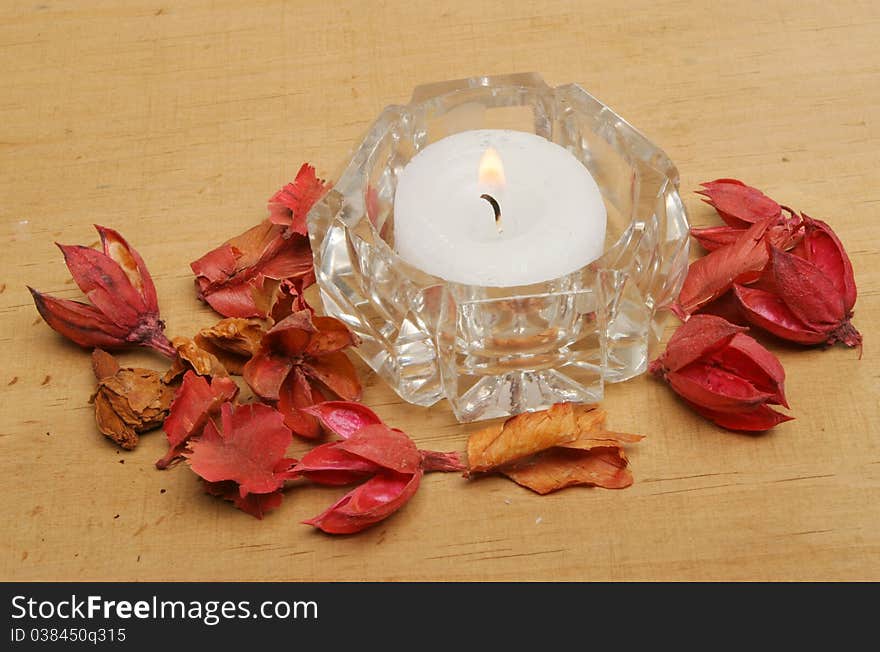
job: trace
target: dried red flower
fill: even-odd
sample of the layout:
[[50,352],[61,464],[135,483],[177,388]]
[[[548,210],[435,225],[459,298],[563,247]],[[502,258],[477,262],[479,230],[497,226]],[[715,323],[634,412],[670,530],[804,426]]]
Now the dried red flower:
[[276,303],[279,299],[279,288],[284,281],[296,281],[300,292],[315,281],[312,257],[305,221],[307,213],[328,187],[323,180],[317,178],[313,167],[306,163],[300,169],[295,180],[281,188],[269,201],[269,218],[190,264],[195,274],[199,297],[208,303],[216,311],[226,317],[250,318],[255,317],[266,318],[272,315]]
[[284,414],[285,422],[297,435],[314,439],[321,433],[317,419],[302,410],[323,400],[326,391],[348,401],[360,399],[361,387],[355,368],[343,350],[357,343],[356,337],[344,324],[335,318],[314,316],[310,310],[299,310],[278,323],[264,336],[259,351],[244,367],[243,376],[255,393],[263,399],[277,402],[278,409]]
[[296,233],[303,236],[307,235],[306,217],[310,209],[323,195],[330,186],[322,179],[317,178],[315,168],[308,163],[304,163],[299,170],[294,181],[287,184],[274,195],[269,201],[269,218],[272,223],[286,226],[288,233]]
[[766,430],[792,418],[775,411],[768,405],[781,405],[788,407],[784,392],[784,369],[775,356],[752,338],[744,334],[747,329],[730,323],[717,316],[700,314],[693,316],[679,327],[670,340],[664,353],[649,365],[649,370],[654,374],[665,379],[673,390],[701,415],[728,429],[756,431]]
[[315,281],[311,251],[308,239],[300,235],[285,235],[285,228],[266,220],[213,250],[190,264],[195,274],[199,297],[222,316],[244,318],[259,317],[264,318],[272,313],[281,280],[300,278],[306,286]]
[[81,245],[59,245],[74,281],[93,304],[52,297],[29,287],[38,311],[50,327],[77,344],[87,348],[117,349],[134,345],[151,348],[169,357],[175,357],[174,348],[164,334],[164,324],[160,317],[155,287],[143,259],[115,230],[96,225],[103,247],[103,252]]

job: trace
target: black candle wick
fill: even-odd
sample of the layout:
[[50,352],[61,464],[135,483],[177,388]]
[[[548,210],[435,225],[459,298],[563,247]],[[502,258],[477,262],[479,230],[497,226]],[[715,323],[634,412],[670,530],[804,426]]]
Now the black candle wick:
[[486,200],[492,206],[494,213],[494,217],[497,225],[501,218],[501,210],[500,206],[498,202],[495,198],[488,194],[483,193],[479,198]]

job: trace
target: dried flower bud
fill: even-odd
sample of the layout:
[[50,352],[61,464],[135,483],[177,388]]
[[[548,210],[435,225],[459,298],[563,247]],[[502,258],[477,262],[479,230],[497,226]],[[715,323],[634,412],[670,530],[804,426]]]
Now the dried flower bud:
[[781,405],[788,407],[784,391],[784,370],[776,357],[752,338],[744,334],[744,328],[731,324],[720,317],[700,314],[693,316],[679,328],[670,340],[664,353],[648,367],[651,372],[667,381],[672,389],[701,415],[728,429],[756,431],[765,430],[791,418],[772,410],[768,405]]
[[150,275],[140,255],[114,230],[96,225],[103,245],[103,252],[84,246],[58,245],[75,282],[91,301],[92,305],[45,295],[30,287],[36,307],[47,324],[59,333],[81,346],[88,348],[116,349],[134,345],[146,346],[170,357],[174,357],[175,351],[164,334],[164,324],[160,318],[156,291]]
[[93,353],[93,366],[98,382],[97,388],[92,398],[95,408],[96,422],[100,431],[124,449],[131,450],[139,443],[138,434],[160,427],[168,414],[174,393],[172,388],[164,383],[160,374],[152,370],[137,368],[121,368],[112,356],[97,348]]

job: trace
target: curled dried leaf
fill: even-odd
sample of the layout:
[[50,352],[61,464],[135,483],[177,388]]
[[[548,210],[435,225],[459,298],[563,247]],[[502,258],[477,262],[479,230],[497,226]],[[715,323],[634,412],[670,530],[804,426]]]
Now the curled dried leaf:
[[576,440],[584,433],[604,426],[605,411],[595,405],[560,403],[544,411],[525,413],[513,417],[500,424],[493,424],[471,435],[467,447],[468,467],[471,472],[489,471],[555,446]]
[[96,422],[100,431],[124,449],[131,450],[139,443],[138,434],[160,427],[168,414],[174,393],[172,388],[166,385],[158,372],[149,369],[121,367],[105,351],[97,350],[93,355],[93,367],[98,378],[97,388],[92,398],[95,408]]

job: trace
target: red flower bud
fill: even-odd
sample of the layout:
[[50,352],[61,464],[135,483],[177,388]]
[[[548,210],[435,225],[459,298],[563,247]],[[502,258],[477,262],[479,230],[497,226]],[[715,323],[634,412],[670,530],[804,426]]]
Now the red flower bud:
[[96,225],[103,245],[103,252],[84,246],[59,245],[74,281],[90,300],[93,305],[49,296],[30,288],[37,309],[50,327],[79,345],[88,348],[116,349],[134,345],[150,347],[169,357],[175,357],[175,350],[164,334],[164,324],[160,318],[156,291],[150,275],[140,255],[114,230]]
[[745,329],[714,315],[700,314],[693,316],[679,328],[670,340],[664,353],[649,366],[650,371],[666,380],[672,389],[700,414],[726,429],[760,431],[790,419],[767,406],[773,404],[788,406],[784,391],[784,370],[775,356],[752,338],[744,334]]
[[831,241],[830,230],[825,231],[820,228],[805,236],[804,251],[815,252],[812,256],[823,261],[824,265],[841,273],[835,283],[823,269],[806,258],[771,248],[769,263],[762,280],[763,288],[734,287],[734,292],[750,322],[783,339],[802,344],[832,344],[839,341],[851,347],[861,346],[862,336],[850,323],[851,313],[847,307],[855,298],[855,287],[847,259],[828,255],[835,247],[825,246]]

